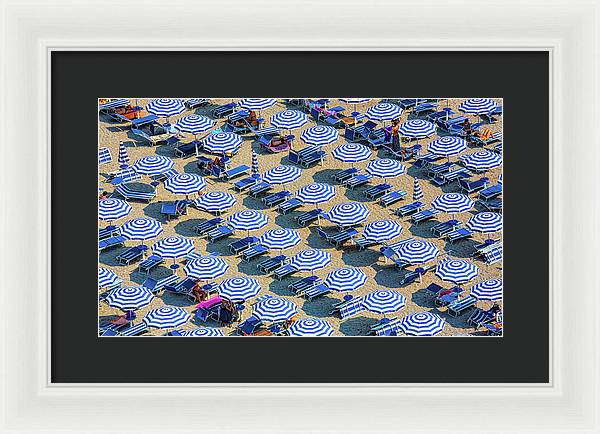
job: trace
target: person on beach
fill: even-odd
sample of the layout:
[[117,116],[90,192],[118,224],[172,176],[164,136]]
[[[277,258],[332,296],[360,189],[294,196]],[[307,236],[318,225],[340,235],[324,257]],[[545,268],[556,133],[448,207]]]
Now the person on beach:
[[197,302],[201,302],[207,300],[208,296],[207,292],[203,290],[203,286],[201,282],[196,282],[196,283],[192,290],[192,294],[195,298]]
[[391,132],[392,144],[392,149],[395,151],[399,151],[400,147],[399,128],[400,124],[398,119],[392,121],[392,128]]
[[107,191],[103,191],[99,196],[99,200],[105,200],[109,198],[109,193]]

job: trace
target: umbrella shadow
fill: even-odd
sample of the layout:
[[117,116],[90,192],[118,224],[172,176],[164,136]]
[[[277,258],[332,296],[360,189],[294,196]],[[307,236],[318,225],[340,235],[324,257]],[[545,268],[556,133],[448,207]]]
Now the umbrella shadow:
[[269,291],[279,296],[286,296],[295,295],[288,287],[295,279],[285,278],[281,280],[274,279],[269,285]]
[[366,336],[372,326],[378,322],[376,319],[362,316],[351,318],[341,323],[339,329],[342,334],[346,336]]
[[192,229],[196,226],[208,220],[205,219],[192,218],[190,219],[185,219],[178,222],[174,227],[175,232],[180,235],[188,237],[194,237],[199,235]]
[[240,237],[227,237],[216,240],[212,242],[208,240],[206,248],[207,251],[218,252],[220,256],[231,256],[235,255],[229,250],[229,244],[239,240],[245,237],[244,235]]
[[342,259],[344,263],[349,266],[356,267],[363,267],[372,266],[377,263],[380,255],[378,251],[371,249],[367,249],[361,250],[355,249],[349,250],[345,250],[342,254]]
[[193,161],[190,161],[183,166],[183,169],[185,173],[193,173],[202,175],[201,174],[200,170],[197,166],[195,158]]
[[428,308],[435,307],[432,295],[425,288],[421,288],[411,294],[411,301],[415,304],[421,307]]
[[443,317],[450,326],[457,328],[468,328],[472,327],[467,324],[467,320],[469,317],[470,311],[457,317],[447,314],[446,312],[442,313],[437,313],[442,317]]
[[258,258],[250,261],[243,261],[243,260],[239,262],[237,268],[239,273],[246,275],[265,275],[257,268],[257,264],[262,260],[264,260],[264,256],[262,259]]
[[447,242],[445,245],[443,250],[453,257],[460,258],[471,258],[476,250],[474,246],[478,243],[470,239],[465,239],[463,240],[459,240],[452,243]]
[[354,202],[371,202],[371,199],[367,198],[364,193],[365,188],[361,187],[357,188],[359,189],[346,189],[345,193],[345,197]]
[[[332,249],[335,247],[326,241],[318,235],[317,230],[318,232],[318,227],[310,227],[310,233],[306,239],[307,244],[312,248],[319,249]],[[329,231],[324,231],[327,232]]]
[[166,223],[168,220],[167,216],[166,216],[161,213],[161,209],[164,202],[160,201],[162,202],[157,202],[151,203],[143,208],[143,212],[145,216],[153,218],[161,222],[162,223]]
[[338,171],[334,169],[323,169],[318,171],[313,174],[313,178],[314,182],[322,183],[326,183],[333,184],[333,175]]
[[175,157],[174,147],[167,145],[160,145],[156,147],[155,148],[155,154],[160,155],[171,158]]
[[257,210],[263,210],[266,208],[262,201],[259,199],[255,198],[251,196],[247,196],[242,200],[242,204],[248,209]]
[[420,223],[419,225],[413,224],[409,227],[409,232],[413,235],[422,238],[436,238],[434,234],[432,233],[431,228],[440,222],[435,220],[434,220],[431,220]]
[[411,165],[411,166],[407,168],[407,172],[406,172],[410,177],[415,178],[421,180],[427,181],[429,180],[423,171],[413,165]]
[[296,221],[293,216],[292,217],[293,212],[291,212],[287,214],[278,214],[275,218],[275,223],[279,226],[283,228],[299,228],[300,226]]
[[173,293],[169,291],[164,291],[160,297],[166,305],[181,307],[188,307],[197,303],[191,301],[191,299],[185,296]]
[[102,251],[99,256],[99,262],[102,264],[115,267],[116,266],[120,266],[116,259],[118,255],[128,249],[130,247],[119,247],[106,250]]
[[372,268],[379,268],[376,274],[374,279],[377,284],[383,287],[388,288],[396,288],[401,287],[399,283],[402,279],[406,272],[398,269],[395,265],[389,263],[389,265],[381,267],[377,265]]
[[322,296],[314,299],[310,301],[306,300],[303,304],[302,309],[307,315],[314,317],[321,318],[330,317],[333,304],[340,301],[336,299],[329,296]]

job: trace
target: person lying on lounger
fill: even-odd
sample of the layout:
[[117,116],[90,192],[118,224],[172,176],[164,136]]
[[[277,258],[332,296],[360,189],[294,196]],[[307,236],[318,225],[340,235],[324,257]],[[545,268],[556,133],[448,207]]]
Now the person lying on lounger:
[[192,294],[195,298],[197,302],[201,302],[207,300],[208,296],[207,292],[202,289],[203,286],[201,282],[197,282],[193,288],[192,290]]

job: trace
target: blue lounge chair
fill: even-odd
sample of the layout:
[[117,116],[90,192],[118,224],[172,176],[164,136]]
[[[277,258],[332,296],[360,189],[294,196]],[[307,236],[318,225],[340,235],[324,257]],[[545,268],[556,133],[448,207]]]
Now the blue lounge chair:
[[329,238],[329,242],[334,245],[338,247],[347,241],[351,240],[354,236],[358,235],[358,231],[353,228],[349,228],[334,234]]
[[297,293],[305,291],[313,287],[321,282],[321,280],[318,276],[309,276],[298,280],[292,283],[288,286],[290,290],[297,294]]
[[166,215],[168,220],[172,217],[178,217],[187,214],[187,210],[188,202],[187,200],[178,200],[180,201],[166,203],[161,206],[161,214]]
[[153,200],[156,196],[156,192],[155,188],[150,185],[138,183],[121,183],[116,187],[115,192],[117,193],[127,200],[132,200],[132,199],[149,202]]
[[379,200],[379,204],[382,206],[386,207],[404,199],[406,196],[406,192],[405,192],[401,190],[397,190],[386,194],[382,197]]
[[495,318],[495,312],[492,310],[485,311],[479,308],[475,308],[467,320],[467,324],[471,325],[475,327],[479,327],[483,324],[492,322]]
[[424,266],[426,267],[418,267],[416,270],[406,273],[401,281],[400,280],[400,285],[407,285],[413,282],[418,279],[419,279],[431,269],[431,267],[430,267]]
[[434,298],[438,296],[438,294],[446,289],[446,288],[443,287],[435,283],[432,283],[425,288],[425,289],[430,295],[434,297]]
[[257,266],[258,269],[265,273],[269,273],[274,270],[280,267],[287,262],[288,258],[284,255],[279,255],[272,258],[269,258],[260,262]]
[[249,189],[249,194],[255,198],[267,192],[273,188],[271,184],[267,183],[268,182],[261,181],[261,182],[253,186]]
[[332,177],[334,181],[342,183],[349,179],[358,174],[359,170],[359,169],[352,167],[347,169],[339,171],[333,174]]
[[254,245],[258,244],[259,240],[256,236],[248,236],[229,244],[229,251],[236,254]]
[[273,270],[273,276],[279,280],[280,280],[297,272],[297,270],[290,265],[289,264],[285,264]]
[[450,162],[446,162],[444,163],[435,165],[435,164],[430,165],[426,170],[426,174],[431,178],[435,177],[438,174],[448,172],[458,167],[456,163]]
[[445,238],[446,238],[448,242],[453,243],[457,241],[471,237],[473,233],[470,229],[466,228],[458,228],[445,234]]
[[374,246],[380,244],[379,242],[373,241],[374,240],[364,238],[364,236],[359,236],[361,237],[356,237],[352,238],[352,240],[357,247],[358,247],[360,251],[368,247]]
[[382,247],[380,250],[381,254],[383,255],[387,262],[388,259],[392,261],[395,265],[402,269],[406,267],[411,264],[398,260],[397,257],[396,252],[390,247]]
[[108,174],[106,179],[112,183],[110,184],[117,185],[125,183],[128,183],[141,180],[141,174],[137,173],[135,170],[130,167],[114,172]]
[[488,251],[484,252],[482,255],[485,262],[490,265],[495,263],[501,261],[503,256],[503,249],[501,245],[499,245],[494,247]]
[[243,191],[255,185],[260,181],[260,177],[251,176],[242,179],[234,183],[234,188],[238,191]]
[[262,245],[258,244],[248,248],[242,252],[242,259],[246,261],[250,261],[250,260],[258,257],[267,253],[268,253],[269,249]]
[[303,205],[303,202],[296,198],[292,198],[282,203],[278,206],[278,210],[283,214],[287,214],[286,213],[295,209]]
[[423,210],[416,213],[412,215],[411,220],[412,223],[416,225],[425,221],[429,220],[433,218],[438,214],[441,212],[434,208],[430,208],[430,209]]
[[234,102],[226,104],[220,105],[212,109],[212,116],[217,119],[221,118],[226,117],[232,114],[238,106],[238,104]]
[[175,274],[170,274],[167,276],[157,280],[150,277],[146,278],[142,284],[145,288],[149,289],[153,294],[157,294],[165,288],[165,286],[173,284],[178,281],[178,276]]
[[209,241],[212,242],[217,241],[217,240],[231,236],[235,232],[230,227],[226,226],[220,226],[216,228],[209,231],[206,235]]
[[341,319],[349,318],[358,314],[366,310],[363,304],[363,297],[355,297],[350,295],[342,301],[339,302],[332,305],[333,310],[329,313],[333,315],[338,314]]
[[485,177],[480,179],[472,182],[467,179],[459,179],[459,184],[461,191],[467,193],[467,194],[475,192],[484,189],[488,183],[489,179]]
[[371,199],[375,199],[380,196],[384,195],[389,192],[392,188],[391,184],[386,183],[382,183],[372,187],[368,188],[364,193],[366,197]]
[[380,128],[371,132],[367,138],[367,145],[371,147],[372,149],[376,150],[382,147],[386,147],[392,144],[392,138],[391,134],[387,132],[384,128]]
[[413,164],[414,167],[421,169],[425,169],[432,165],[435,161],[442,159],[442,157],[438,155],[429,153],[419,156]]
[[489,187],[488,187],[480,191],[479,194],[478,198],[484,201],[487,201],[493,199],[502,194],[502,186],[500,185],[494,185]]
[[296,221],[302,226],[305,226],[310,223],[314,221],[319,219],[319,218],[322,214],[323,210],[319,208],[318,208],[306,212],[301,214],[296,217]]
[[435,301],[436,306],[447,306],[452,303],[459,299],[460,295],[464,294],[465,290],[460,287],[456,286],[448,290],[442,291],[436,296]]
[[488,211],[493,212],[497,212],[501,213],[503,208],[503,201],[500,199],[491,199],[493,200],[485,201],[478,201],[479,204]]
[[367,184],[373,177],[371,174],[365,173],[366,174],[361,174],[353,177],[344,182],[344,185],[350,189],[353,189],[360,186]]
[[307,168],[312,165],[319,162],[322,164],[323,160],[324,159],[326,155],[325,151],[319,149],[301,157],[300,161],[300,165],[303,167]]
[[473,307],[477,303],[477,299],[470,295],[449,304],[447,312],[451,315],[457,317]]
[[187,109],[191,110],[196,108],[205,106],[209,104],[209,99],[205,98],[188,98],[184,103]]
[[317,297],[324,295],[332,291],[322,283],[307,289],[297,294],[305,297],[310,301]]
[[414,214],[415,213],[421,210],[425,205],[423,202],[419,201],[415,201],[415,202],[408,204],[394,210],[394,214],[403,217]]
[[99,241],[101,240],[120,235],[120,231],[119,227],[111,225],[104,228],[99,229],[99,235],[98,237]]
[[465,168],[458,168],[458,169],[436,175],[432,180],[433,183],[439,186],[445,185],[450,183],[456,180],[459,180],[463,178],[467,178],[471,176],[471,173]]
[[174,152],[176,156],[182,158],[186,158],[192,156],[197,156],[198,150],[202,148],[201,144],[193,141],[188,143],[180,144],[174,148]]
[[119,331],[119,335],[122,336],[138,336],[144,333],[148,330],[148,327],[146,323],[143,322],[136,325],[130,327],[124,328]]
[[226,222],[221,218],[215,218],[208,220],[204,221],[194,227],[193,230],[199,235],[203,236]]
[[439,223],[430,228],[432,234],[437,237],[441,237],[450,232],[460,227],[462,223],[455,219],[453,219],[448,221]]
[[256,330],[262,323],[260,319],[252,315],[244,321],[237,326],[237,331],[243,335],[252,335]]
[[144,272],[147,274],[149,274],[151,270],[164,262],[164,259],[159,256],[156,255],[152,255],[143,261],[138,265],[138,269],[140,272]]
[[349,142],[363,142],[367,141],[369,136],[374,129],[378,125],[372,121],[368,121],[363,124],[355,127],[348,127],[345,129],[344,136]]
[[241,165],[239,166],[222,172],[222,177],[228,180],[235,178],[239,176],[245,175],[249,173],[250,169],[251,168],[246,165]]
[[113,247],[122,246],[123,246],[126,240],[126,238],[120,235],[116,235],[118,236],[109,237],[99,241],[98,245],[99,251],[101,251],[109,249]]
[[135,246],[128,249],[116,256],[116,260],[119,264],[124,265],[128,265],[132,262],[138,260],[143,257],[144,251],[139,246]]
[[292,195],[289,191],[281,191],[276,193],[275,193],[265,196],[262,200],[265,205],[265,206],[270,207],[269,208],[277,205],[283,202]]

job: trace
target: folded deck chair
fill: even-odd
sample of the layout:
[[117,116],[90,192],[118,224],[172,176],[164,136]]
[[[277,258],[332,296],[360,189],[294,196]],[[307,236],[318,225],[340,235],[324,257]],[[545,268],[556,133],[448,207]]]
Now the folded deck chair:
[[193,230],[199,235],[204,235],[225,223],[225,221],[221,218],[216,218],[207,220],[195,226],[194,226]]
[[490,200],[502,194],[502,186],[500,185],[495,185],[488,187],[480,191],[479,194],[478,198],[485,201]]
[[434,208],[430,208],[430,209],[420,211],[412,215],[411,220],[412,224],[418,224],[424,221],[431,219],[441,212]]
[[297,270],[290,265],[289,264],[285,264],[273,270],[273,276],[279,280],[280,280],[297,272]]
[[300,158],[297,152],[293,151],[290,150],[288,153],[287,159],[293,164],[298,166],[301,165]]
[[454,219],[439,223],[430,228],[432,234],[437,237],[441,237],[450,232],[460,227],[462,223],[459,220]]
[[445,236],[448,242],[453,243],[459,240],[465,239],[470,237],[473,233],[470,229],[466,228],[459,228],[445,234]]
[[116,260],[119,264],[124,265],[128,265],[132,262],[138,260],[143,257],[144,251],[137,246],[128,249],[116,256]]
[[223,177],[228,180],[232,179],[239,176],[245,175],[249,173],[250,169],[251,168],[246,165],[240,165],[240,166],[227,170],[222,173],[222,177]]
[[365,173],[367,174],[363,174],[357,175],[351,178],[344,182],[344,185],[350,189],[353,189],[360,186],[367,184],[373,177],[371,174]]
[[172,217],[178,217],[187,214],[188,201],[184,200],[179,201],[166,203],[161,206],[161,214],[166,215],[168,220]]
[[391,184],[386,183],[382,183],[369,188],[364,191],[364,193],[367,198],[374,199],[378,198],[380,196],[384,195],[389,192],[392,188]]
[[305,297],[310,301],[317,297],[324,295],[332,291],[322,283],[307,289],[304,291],[298,293],[298,295],[301,295]]
[[259,245],[255,245],[248,248],[242,252],[242,259],[246,261],[250,261],[252,259],[265,254],[270,250],[266,247],[262,245],[258,244]]
[[258,183],[260,179],[259,178],[254,176],[250,176],[242,179],[234,183],[234,188],[238,191],[243,191],[253,186]]
[[305,226],[310,223],[318,219],[322,214],[322,209],[318,208],[306,212],[296,217],[296,221],[302,226]]
[[254,245],[258,244],[259,240],[256,236],[249,236],[236,241],[229,244],[229,251],[236,254]]
[[296,198],[291,198],[282,203],[278,206],[278,210],[283,214],[287,214],[286,213],[295,209],[303,205],[303,202]]
[[452,303],[448,306],[448,313],[453,316],[457,317],[463,313],[470,309],[476,304],[477,300],[474,296],[469,295]]
[[468,193],[472,193],[481,190],[485,188],[488,182],[488,178],[482,178],[472,182],[467,179],[459,179],[459,185],[462,192]]
[[254,197],[257,197],[265,193],[273,188],[271,184],[270,184],[266,182],[262,181],[249,188],[249,194]]
[[148,330],[148,327],[146,323],[143,322],[136,325],[119,330],[119,335],[122,336],[138,336],[144,333]]
[[225,238],[232,235],[235,232],[230,227],[226,226],[220,226],[216,228],[211,230],[206,234],[209,241],[212,242],[216,241],[220,239]]
[[397,190],[386,194],[380,198],[378,203],[382,206],[386,207],[404,199],[406,196],[406,192],[405,192],[401,190]]
[[175,274],[171,274],[158,280],[150,277],[146,278],[142,284],[146,288],[150,290],[154,294],[156,294],[163,290],[165,286],[173,284],[178,281],[178,276]]
[[164,259],[159,256],[155,255],[151,255],[146,259],[139,264],[137,268],[140,272],[144,272],[147,274],[149,274],[151,270],[159,265],[164,262]]
[[332,177],[335,181],[339,182],[343,182],[358,174],[359,170],[360,169],[354,168],[352,168],[354,167],[339,171],[333,174]]
[[283,202],[292,195],[289,191],[281,191],[276,193],[275,193],[265,196],[262,200],[265,205],[265,206],[270,207],[269,208],[277,205]]
[[288,258],[284,255],[279,255],[272,258],[265,259],[256,265],[258,269],[265,273],[269,273],[274,270],[280,267],[287,262]]
[[425,204],[424,203],[419,201],[415,201],[415,202],[408,204],[394,210],[394,214],[398,215],[402,217],[407,216],[413,214],[417,212],[423,208]]
[[109,149],[105,147],[101,147],[98,151],[98,164],[100,165],[109,163],[112,161],[112,157]]
[[288,286],[290,290],[296,293],[302,292],[320,283],[321,279],[317,276],[309,276],[298,280],[292,283]]
[[110,248],[119,246],[123,246],[126,240],[126,238],[120,235],[116,235],[118,236],[114,236],[100,240],[99,241],[98,245],[99,251],[101,251],[106,250]]

